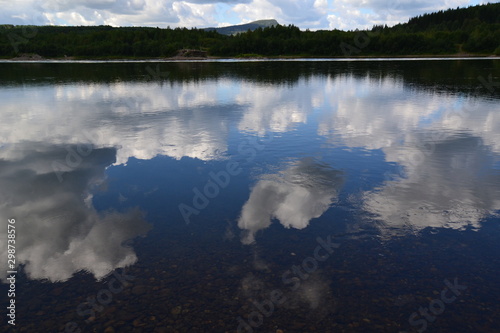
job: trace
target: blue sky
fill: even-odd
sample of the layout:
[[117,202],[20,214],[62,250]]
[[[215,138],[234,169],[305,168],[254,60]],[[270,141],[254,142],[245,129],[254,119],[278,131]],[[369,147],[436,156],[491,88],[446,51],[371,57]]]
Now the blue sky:
[[414,16],[443,9],[461,7],[489,2],[478,0],[221,0],[217,1],[207,0],[73,0],[0,0],[0,24],[73,25],[151,26],[166,27],[207,27],[246,23],[254,20],[275,18],[281,24],[293,24],[303,29],[340,29],[347,30],[359,28],[370,28],[375,24],[386,24],[390,26],[405,21]]

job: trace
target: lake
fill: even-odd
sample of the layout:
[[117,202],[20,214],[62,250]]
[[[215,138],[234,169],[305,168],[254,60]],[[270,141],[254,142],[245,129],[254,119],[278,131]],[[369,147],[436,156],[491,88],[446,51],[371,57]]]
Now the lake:
[[0,304],[4,311],[1,331],[26,332],[415,332],[500,332],[500,256],[500,59],[393,59],[389,60],[343,60],[152,62],[0,62],[0,200],[2,281]]

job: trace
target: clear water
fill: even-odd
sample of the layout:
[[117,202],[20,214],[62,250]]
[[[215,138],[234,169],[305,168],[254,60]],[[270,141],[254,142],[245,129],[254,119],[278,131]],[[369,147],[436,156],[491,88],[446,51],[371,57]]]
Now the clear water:
[[[7,220],[16,220],[16,327],[3,322],[2,330],[26,332],[306,332],[499,332],[499,302],[500,121],[499,60],[319,61],[120,63],[0,63],[0,171],[1,267],[7,267]],[[9,304],[7,282],[1,285],[3,309]]]

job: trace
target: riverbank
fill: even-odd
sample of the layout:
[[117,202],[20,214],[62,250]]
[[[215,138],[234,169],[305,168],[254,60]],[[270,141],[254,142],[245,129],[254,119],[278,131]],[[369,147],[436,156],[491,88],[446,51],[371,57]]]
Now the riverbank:
[[231,60],[302,60],[314,59],[323,60],[361,59],[446,59],[455,58],[459,59],[468,58],[500,58],[498,55],[486,54],[443,54],[437,55],[433,54],[419,55],[366,55],[343,57],[326,57],[306,55],[263,56],[255,54],[249,55],[242,55],[234,57],[222,57],[208,56],[204,57],[194,56],[187,56],[161,57],[156,58],[146,57],[58,57],[51,58],[40,56],[41,55],[23,55],[11,58],[4,58],[0,60],[9,61],[31,61],[35,62],[40,61],[152,61],[156,61],[160,62],[165,61],[176,61]]

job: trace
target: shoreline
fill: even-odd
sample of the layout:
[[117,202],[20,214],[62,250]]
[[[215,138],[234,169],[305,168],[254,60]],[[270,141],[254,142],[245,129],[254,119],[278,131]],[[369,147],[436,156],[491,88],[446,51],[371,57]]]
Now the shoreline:
[[214,56],[202,57],[184,57],[180,56],[152,58],[129,58],[109,57],[85,58],[75,57],[53,58],[45,58],[37,55],[31,56],[22,56],[11,58],[0,58],[0,62],[92,62],[171,62],[200,61],[254,61],[258,60],[265,61],[277,61],[282,60],[286,61],[315,60],[319,61],[350,60],[402,60],[406,59],[423,60],[427,59],[431,60],[448,59],[500,59],[500,55],[463,54],[435,55],[373,55],[342,57],[325,57],[303,56],[263,56],[219,57]]

